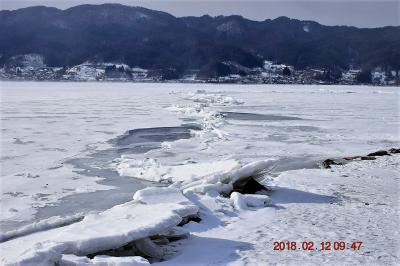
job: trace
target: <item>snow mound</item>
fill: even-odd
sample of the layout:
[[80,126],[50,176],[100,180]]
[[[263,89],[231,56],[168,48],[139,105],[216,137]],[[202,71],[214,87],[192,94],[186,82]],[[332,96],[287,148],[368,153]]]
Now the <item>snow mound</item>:
[[212,104],[228,106],[241,104],[244,102],[235,99],[233,97],[220,94],[211,94],[213,93],[208,94],[200,91],[193,95],[189,97],[189,99],[195,102],[200,103],[207,104],[208,106]]
[[[63,254],[71,254],[82,256],[119,248],[131,242],[157,235],[172,229],[182,221],[184,217],[196,215],[199,208],[184,198],[179,190],[168,188],[151,188],[134,195],[135,200],[114,207],[98,214],[89,214],[81,221],[68,226],[54,229],[3,242],[0,247],[3,252],[1,265],[53,265],[61,262]],[[114,259],[118,261],[107,264],[99,261],[98,265],[126,265],[123,260]],[[97,263],[95,259],[92,263]]]
[[230,197],[230,198],[235,209],[240,210],[244,210],[253,208],[258,207],[265,207],[270,202],[270,198],[266,195],[248,194],[243,195],[243,194],[237,192],[233,192]]

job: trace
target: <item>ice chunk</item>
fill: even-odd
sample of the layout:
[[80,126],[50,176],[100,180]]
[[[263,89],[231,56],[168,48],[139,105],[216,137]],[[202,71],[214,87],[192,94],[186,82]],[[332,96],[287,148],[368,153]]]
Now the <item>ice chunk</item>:
[[239,210],[244,210],[254,207],[264,207],[270,202],[270,198],[266,195],[248,194],[243,195],[243,194],[237,192],[233,192],[230,197],[231,200],[234,207]]
[[96,265],[101,266],[136,266],[151,265],[148,261],[142,257],[138,256],[118,257],[106,256],[104,255],[96,256],[91,260],[86,257],[81,257],[73,255],[63,255],[60,266],[75,266],[79,265],[86,266]]
[[164,188],[156,187],[150,187],[137,191],[132,198],[136,201],[146,204],[156,204],[166,202],[174,203],[193,204],[185,197],[184,197],[180,190],[175,188],[169,187]]
[[79,221],[83,219],[84,215],[80,213],[74,215],[65,217],[55,216],[49,218],[41,221],[24,226],[18,229],[6,232],[0,234],[0,242],[6,241],[12,238],[18,237],[36,232],[41,231],[48,230],[52,228],[59,227],[74,223]]
[[[230,193],[233,189],[234,184],[239,181],[244,180],[262,171],[268,171],[272,170],[276,162],[272,160],[265,160],[253,162],[243,166],[236,160],[229,160],[172,166],[163,166],[156,161],[149,159],[142,162],[142,165],[138,160],[127,158],[123,158],[123,162],[118,167],[119,171],[125,175],[129,175],[152,181],[161,181],[166,179],[173,183],[171,187],[177,188],[183,191],[183,193],[194,192],[203,194],[212,191],[225,194]],[[153,193],[150,191],[143,191],[140,193]],[[163,193],[169,193],[172,191],[166,191]]]
[[211,162],[207,162],[195,164],[190,164],[170,166],[164,166],[154,159],[139,160],[125,157],[122,157],[117,169],[120,175],[129,176],[151,181],[155,181],[159,182],[164,180],[168,180],[172,182],[176,182],[188,180],[194,180],[206,176],[211,176],[231,171],[240,166],[239,162],[235,160],[228,160]]
[[148,203],[143,204],[135,200],[119,205],[100,213],[87,215],[82,221],[67,226],[46,231],[10,240],[1,244],[0,248],[3,253],[1,260],[1,265],[53,265],[59,263],[63,254],[74,254],[80,256],[118,248],[136,240],[155,235],[159,235],[180,223],[184,217],[197,214],[199,207],[186,201],[185,204],[179,203],[183,197],[179,198],[178,192],[171,189],[166,189],[160,188],[160,195],[164,193],[171,195],[165,199],[155,197],[157,187],[153,189],[142,194],[138,194],[137,198],[141,198]]
[[135,240],[135,245],[137,248],[144,256],[158,259],[162,259],[164,255],[163,250],[159,246],[155,244],[147,237],[148,238],[143,238],[136,241]]
[[257,174],[263,171],[267,172],[272,170],[275,166],[276,162],[275,160],[262,160],[251,163],[245,165],[241,167],[237,167],[231,170],[226,172],[194,179],[186,180],[182,182],[173,184],[173,186],[182,189],[184,194],[189,192],[206,193],[213,190],[219,193],[225,194],[229,194],[233,189],[233,183],[244,180]]

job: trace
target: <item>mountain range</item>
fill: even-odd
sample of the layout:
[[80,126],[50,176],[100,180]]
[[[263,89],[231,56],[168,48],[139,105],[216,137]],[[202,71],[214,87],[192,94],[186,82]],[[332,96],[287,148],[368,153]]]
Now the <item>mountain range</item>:
[[400,27],[392,26],[377,28],[360,28],[345,26],[325,26],[313,21],[304,21],[282,17],[271,20],[253,21],[237,15],[212,17],[207,15],[199,17],[176,17],[167,13],[139,7],[133,7],[116,4],[105,4],[101,5],[82,5],[63,10],[41,6],[30,7],[12,11],[6,10],[0,11],[0,63],[4,64],[14,56],[24,54],[41,54],[48,66],[72,66],[86,61],[105,62],[117,62],[148,69],[164,69],[173,68],[181,72],[193,69],[209,69],[223,61],[250,68],[262,66],[265,60],[292,65],[300,69],[316,67],[334,69],[347,69],[351,67],[370,69],[377,67],[393,70],[400,70]]

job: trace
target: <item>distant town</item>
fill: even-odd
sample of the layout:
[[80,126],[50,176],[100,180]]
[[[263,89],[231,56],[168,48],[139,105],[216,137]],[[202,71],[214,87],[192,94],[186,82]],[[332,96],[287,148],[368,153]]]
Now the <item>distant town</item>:
[[37,54],[27,54],[12,57],[0,70],[0,80],[27,81],[103,81],[130,82],[177,82],[200,83],[229,83],[252,84],[338,84],[347,85],[368,84],[380,86],[396,86],[400,85],[399,71],[383,69],[378,67],[370,70],[362,70],[354,67],[346,70],[315,68],[297,69],[292,66],[270,61],[264,61],[264,67],[248,68],[233,62],[225,61],[217,62],[207,70],[191,70],[179,71],[173,68],[155,69],[145,69],[137,67],[132,67],[121,63],[87,62],[69,67],[64,66],[56,67],[47,66],[43,57]]

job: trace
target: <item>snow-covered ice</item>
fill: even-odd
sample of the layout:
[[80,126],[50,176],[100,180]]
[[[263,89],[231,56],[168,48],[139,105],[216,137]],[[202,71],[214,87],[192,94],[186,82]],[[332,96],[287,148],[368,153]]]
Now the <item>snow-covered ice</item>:
[[[88,157],[95,150],[107,149],[110,145],[107,141],[122,134],[126,131],[135,128],[155,127],[162,125],[169,126],[180,125],[179,119],[169,115],[170,111],[164,111],[163,105],[167,105],[171,101],[169,91],[161,90],[152,97],[148,98],[148,92],[144,90],[132,90],[129,84],[118,84],[117,94],[111,84],[87,83],[65,83],[1,82],[1,117],[2,121],[1,146],[1,222],[3,230],[11,230],[26,225],[26,221],[35,220],[43,207],[53,206],[62,198],[76,194],[92,195],[93,201],[97,201],[93,191],[110,190],[108,194],[100,194],[112,203],[115,199],[115,192],[118,182],[111,183],[104,179],[110,178],[110,174],[95,170],[103,170],[107,166],[93,164],[92,169],[81,169],[67,162],[71,159]],[[131,181],[131,192],[122,200],[127,201],[135,190],[143,187],[137,182]],[[57,215],[72,214],[65,211],[58,211]],[[47,213],[40,218],[49,218]]]
[[[379,157],[374,161],[359,161],[321,170],[317,166],[323,159],[366,154],[381,149],[399,147],[399,89],[356,86],[223,85],[193,84],[65,83],[1,82],[1,211],[2,241],[0,245],[2,264],[45,265],[57,262],[62,265],[145,265],[151,262],[170,265],[225,265],[308,264],[394,265],[399,262],[399,155]],[[342,241],[364,241],[361,251],[273,251],[273,241]],[[162,255],[166,260],[157,262],[131,254],[126,257],[113,257],[103,251],[120,248],[133,241],[141,249],[157,257]],[[272,190],[261,194],[231,193],[235,183],[251,176]],[[173,232],[182,221],[187,222],[182,228],[190,233],[189,238],[161,245],[160,249],[148,237]],[[184,217],[201,217],[199,224]],[[97,253],[92,260],[84,256]]]

